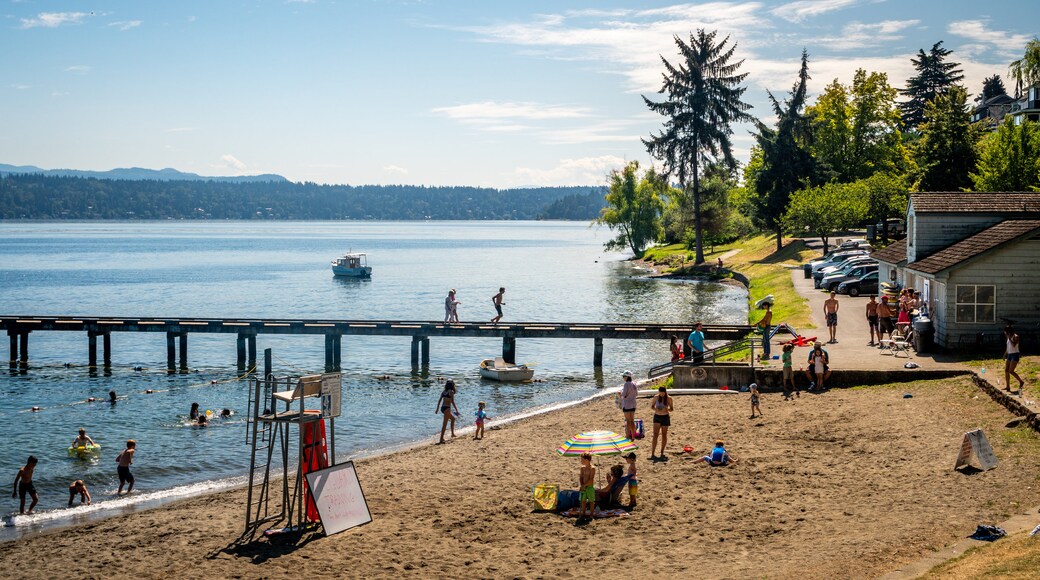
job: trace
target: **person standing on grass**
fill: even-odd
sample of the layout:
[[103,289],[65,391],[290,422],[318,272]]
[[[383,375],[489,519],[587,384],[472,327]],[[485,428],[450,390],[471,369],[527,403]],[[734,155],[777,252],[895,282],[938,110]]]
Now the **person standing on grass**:
[[837,343],[836,337],[836,333],[839,304],[836,298],[836,291],[830,291],[830,298],[824,302],[824,310],[826,318],[826,322],[829,332],[830,338],[828,343],[832,344]]
[[687,339],[690,347],[690,357],[694,364],[700,364],[703,362],[704,342],[705,336],[703,330],[703,326],[701,322],[697,322],[694,329],[689,335]]
[[874,295],[871,295],[867,304],[866,305],[866,314],[870,335],[870,341],[867,346],[875,346],[875,335],[879,344],[881,339],[879,329],[878,308],[879,306]]
[[638,391],[638,386],[633,382],[631,370],[623,373],[624,384],[621,390],[620,397],[620,402],[625,423],[625,437],[631,440],[635,439],[635,434],[634,414],[636,410]]
[[504,306],[504,298],[505,288],[500,286],[499,292],[492,297],[492,301],[496,311],[498,314],[489,321],[494,324],[498,322],[503,316],[502,306]]
[[770,337],[772,314],[771,308],[772,304],[766,301],[763,306],[766,312],[755,326],[761,331],[763,336],[762,343],[763,352],[760,360],[766,361],[770,359]]
[[1010,326],[1005,329],[1006,345],[1006,351],[1003,358],[1005,359],[1005,391],[1011,391],[1010,386],[1010,377],[1013,376],[1019,381],[1019,394],[1023,395],[1024,380],[1017,374],[1016,369],[1020,359],[1020,337]]
[[661,439],[660,461],[668,461],[667,457],[664,453],[667,443],[667,433],[670,426],[670,412],[674,409],[672,397],[668,395],[666,387],[662,386],[658,390],[658,394],[651,401],[651,408],[654,412],[653,423],[653,430],[651,460],[657,459],[654,454],[656,450],[659,434]]

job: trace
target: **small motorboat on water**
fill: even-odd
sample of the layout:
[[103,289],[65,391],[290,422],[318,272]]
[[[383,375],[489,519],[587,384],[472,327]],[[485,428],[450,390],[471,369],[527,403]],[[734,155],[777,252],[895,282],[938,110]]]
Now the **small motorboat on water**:
[[526,365],[518,365],[505,362],[502,357],[497,357],[493,359],[484,359],[480,364],[480,372],[481,376],[487,379],[505,382],[518,382],[531,380],[535,371]]
[[351,277],[358,278],[367,278],[371,277],[372,268],[367,265],[367,255],[364,253],[355,253],[349,252],[332,261],[331,264],[332,270],[335,276]]

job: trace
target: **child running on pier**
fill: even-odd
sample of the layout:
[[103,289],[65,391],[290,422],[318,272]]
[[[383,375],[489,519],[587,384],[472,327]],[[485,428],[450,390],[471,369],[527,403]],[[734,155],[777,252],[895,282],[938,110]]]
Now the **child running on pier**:
[[479,440],[483,438],[484,434],[484,427],[485,421],[488,416],[485,410],[486,404],[483,400],[478,403],[478,408],[474,414],[476,418],[475,422],[476,428],[474,440]]
[[30,455],[27,460],[26,465],[18,470],[14,483],[14,488],[12,492],[12,498],[20,495],[20,514],[25,514],[25,503],[27,493],[31,498],[31,503],[27,514],[32,514],[34,509],[38,502],[38,496],[32,481],[34,471],[38,461],[35,456]]

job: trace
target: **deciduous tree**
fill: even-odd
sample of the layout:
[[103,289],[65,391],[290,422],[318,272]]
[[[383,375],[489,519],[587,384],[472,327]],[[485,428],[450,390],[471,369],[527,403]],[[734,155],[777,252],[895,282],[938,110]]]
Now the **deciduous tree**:
[[602,211],[596,223],[607,225],[610,229],[618,232],[617,236],[604,245],[609,249],[630,249],[638,258],[648,245],[659,238],[661,231],[659,217],[663,207],[662,198],[668,187],[666,179],[655,172],[652,168],[646,171],[642,179],[638,177],[639,163],[634,161],[627,164],[621,171],[615,170],[610,174],[609,190],[606,196],[607,206]]
[[1035,85],[1040,84],[1040,39],[1035,37],[1027,43],[1023,57],[1012,62],[1009,68],[1010,75],[1016,80],[1016,97],[1021,96],[1022,89]]
[[858,226],[867,216],[867,191],[862,183],[843,184],[831,182],[825,185],[798,190],[791,195],[790,204],[783,218],[783,222],[788,229],[795,232],[810,232],[820,237],[823,243],[824,254],[828,251],[829,239],[836,233]]
[[1040,126],[1033,122],[1026,121],[1018,125],[1008,115],[997,131],[988,135],[981,141],[977,171],[971,175],[975,191],[1021,191],[1040,190]]

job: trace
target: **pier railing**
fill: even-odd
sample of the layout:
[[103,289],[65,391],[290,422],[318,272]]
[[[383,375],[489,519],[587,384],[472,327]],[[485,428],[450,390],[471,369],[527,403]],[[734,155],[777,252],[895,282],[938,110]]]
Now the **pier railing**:
[[674,362],[670,361],[656,365],[650,368],[647,375],[649,380],[668,375],[675,366],[690,366],[713,365],[722,357],[746,350],[750,350],[751,361],[754,361],[754,355],[756,347],[761,348],[761,339],[752,337],[730,342],[712,349],[707,349],[696,359],[685,359]]

